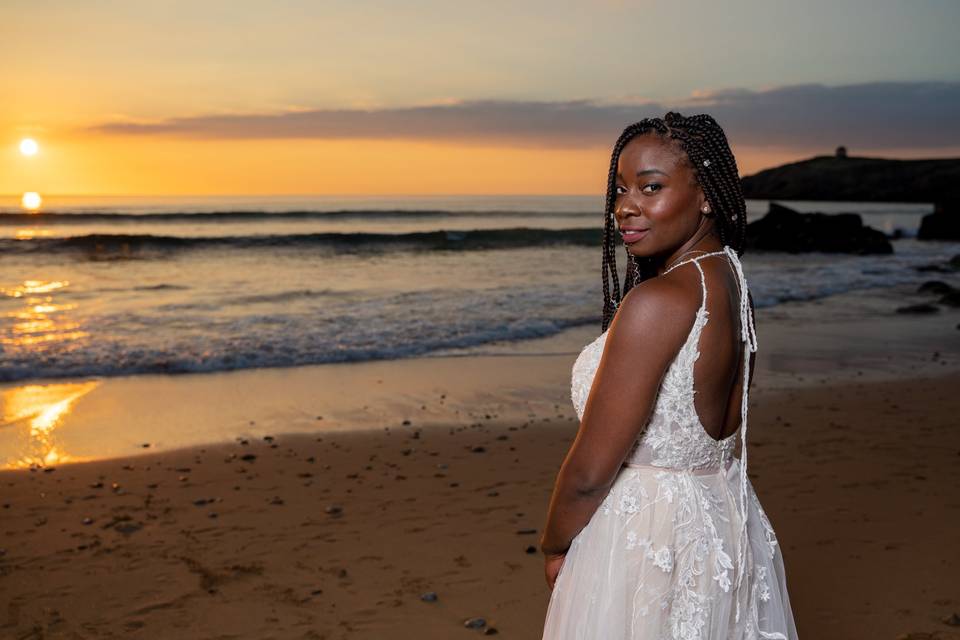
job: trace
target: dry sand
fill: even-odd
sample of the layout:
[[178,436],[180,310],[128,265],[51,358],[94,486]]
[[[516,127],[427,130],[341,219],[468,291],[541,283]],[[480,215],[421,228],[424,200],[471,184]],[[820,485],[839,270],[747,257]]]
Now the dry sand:
[[[556,469],[575,431],[575,424],[555,417],[518,425],[484,419],[479,426],[454,429],[404,427],[382,432],[294,436],[60,467],[52,471],[11,471],[0,474],[3,498],[0,596],[3,638],[452,638],[482,632],[462,628],[465,619],[480,616],[507,638],[537,638],[548,598],[540,555],[533,552]],[[782,544],[799,632],[806,638],[893,638],[910,631],[952,631],[940,620],[960,610],[960,495],[959,375],[780,392],[762,398],[752,410],[751,476]],[[435,603],[420,600],[427,591],[438,594]]]

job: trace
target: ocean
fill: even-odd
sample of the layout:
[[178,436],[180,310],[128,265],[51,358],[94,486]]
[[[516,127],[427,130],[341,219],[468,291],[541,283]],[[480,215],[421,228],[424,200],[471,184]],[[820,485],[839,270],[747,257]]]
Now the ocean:
[[[199,372],[476,353],[491,347],[555,334],[573,326],[601,324],[600,239],[603,197],[583,196],[331,197],[226,197],[48,198],[41,214],[24,214],[13,196],[0,200],[0,382],[70,377]],[[860,212],[865,224],[889,233],[900,230],[893,255],[873,256],[814,254],[747,253],[742,260],[757,306],[764,307],[862,289],[932,279],[912,267],[943,261],[960,252],[960,243],[918,241],[915,237],[920,219],[933,205],[885,203],[784,202],[799,211]],[[769,202],[748,200],[748,221],[765,215]]]

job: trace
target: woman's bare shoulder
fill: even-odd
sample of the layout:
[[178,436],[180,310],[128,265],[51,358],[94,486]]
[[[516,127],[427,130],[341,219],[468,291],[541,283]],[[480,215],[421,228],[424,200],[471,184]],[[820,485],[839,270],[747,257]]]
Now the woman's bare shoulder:
[[631,343],[642,349],[657,346],[665,347],[667,352],[675,352],[686,337],[692,325],[699,302],[699,290],[694,290],[692,285],[683,278],[661,276],[647,279],[632,288],[623,298],[610,328],[611,336],[623,343]]
[[700,293],[699,282],[694,283],[692,278],[683,278],[672,273],[662,276],[650,278],[633,287],[622,300],[617,315],[624,314],[625,318],[639,320],[644,316],[655,315],[661,321],[664,315],[679,314],[697,309],[700,301]]

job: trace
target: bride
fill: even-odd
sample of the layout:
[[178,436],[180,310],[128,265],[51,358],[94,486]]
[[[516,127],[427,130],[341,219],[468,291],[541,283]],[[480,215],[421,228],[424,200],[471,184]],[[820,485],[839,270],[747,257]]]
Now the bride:
[[[736,162],[721,127],[708,115],[683,116],[672,111],[663,118],[648,118],[627,127],[614,145],[607,188],[602,270],[604,298],[602,334],[582,351],[573,368],[572,397],[581,425],[557,476],[540,545],[551,595],[543,631],[544,640],[701,639],[729,640],[753,638],[796,640],[797,633],[788,597],[783,559],[776,535],[747,476],[746,442],[748,395],[757,345],[752,302],[739,258],[744,246],[746,214]],[[628,254],[622,297],[615,254],[615,225]],[[734,456],[739,433],[740,457]]]

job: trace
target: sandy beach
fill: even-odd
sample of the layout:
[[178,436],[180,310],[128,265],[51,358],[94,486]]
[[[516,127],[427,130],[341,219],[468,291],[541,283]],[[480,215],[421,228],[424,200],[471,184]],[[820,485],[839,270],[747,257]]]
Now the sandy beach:
[[[479,355],[195,376],[146,376],[100,381],[86,403],[78,401],[57,437],[59,450],[75,461],[0,472],[0,636],[14,638],[448,638],[487,633],[513,638],[538,638],[549,595],[536,548],[554,478],[577,427],[569,400],[569,366],[596,329],[584,327],[550,338]],[[960,553],[954,540],[960,527],[960,437],[956,416],[960,414],[960,316],[952,309],[918,317],[892,313],[912,292],[895,287],[784,305],[758,312],[760,350],[750,416],[750,475],[782,545],[797,628],[805,638],[958,638]],[[73,448],[96,428],[109,454]],[[193,446],[168,446],[189,436],[197,433]],[[464,628],[471,618],[484,618],[477,629]]]
[[[480,636],[542,640],[551,596],[541,547],[557,477],[576,437],[637,427],[625,437],[580,438],[586,462],[566,466],[553,512],[571,552],[546,630],[552,640],[828,640],[960,640],[960,123],[959,2],[753,3],[578,1],[551,4],[467,2],[50,2],[0,1],[4,93],[0,117],[0,640],[456,640]],[[640,295],[634,334],[630,362],[598,359],[603,329]],[[689,331],[655,389],[656,352],[681,325]],[[625,464],[613,473],[589,468],[616,439]],[[583,409],[585,385],[596,373],[615,382]],[[728,390],[723,419],[706,413]]]

